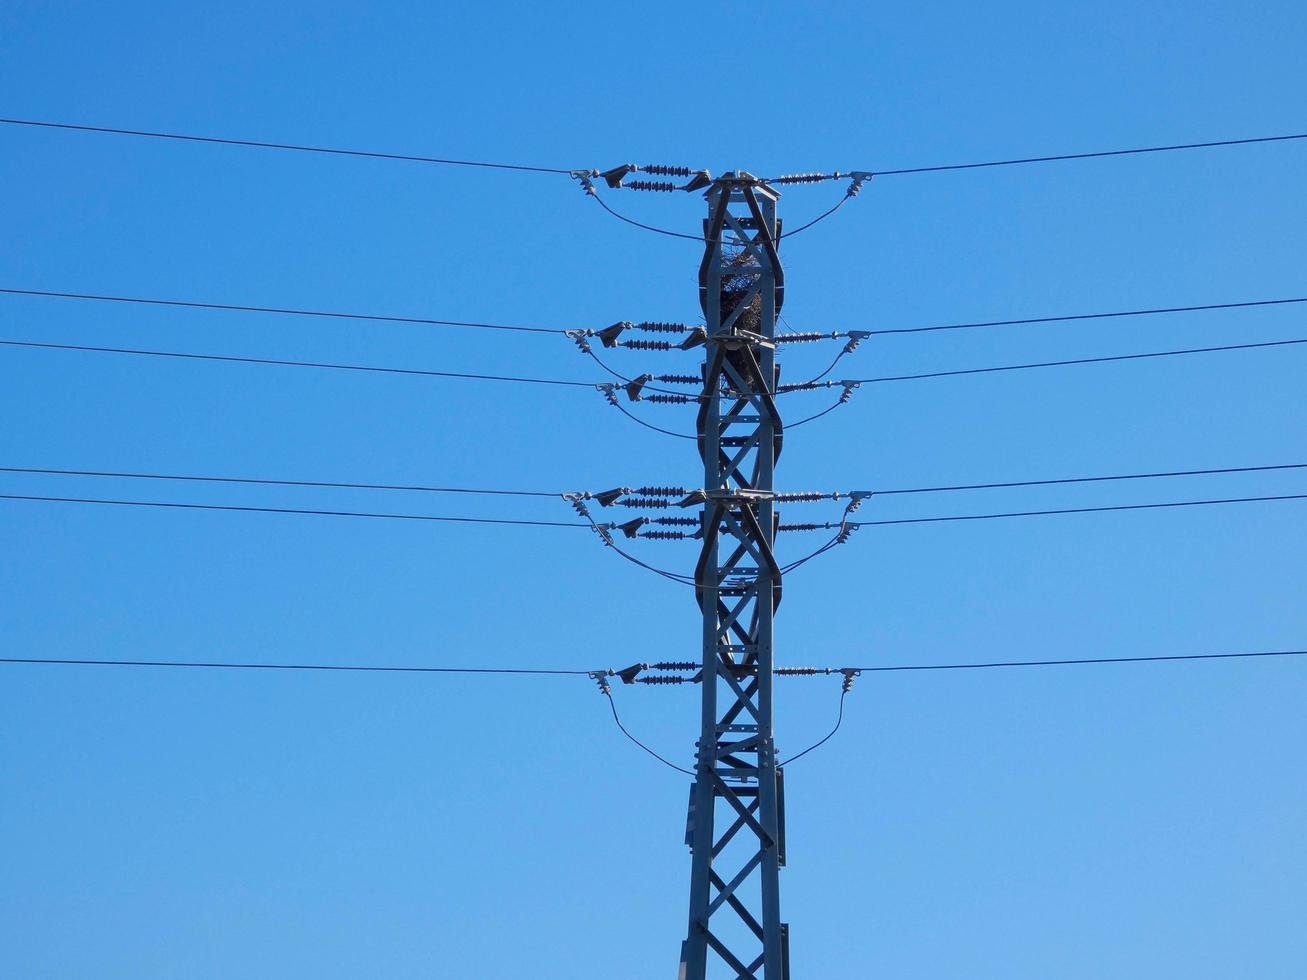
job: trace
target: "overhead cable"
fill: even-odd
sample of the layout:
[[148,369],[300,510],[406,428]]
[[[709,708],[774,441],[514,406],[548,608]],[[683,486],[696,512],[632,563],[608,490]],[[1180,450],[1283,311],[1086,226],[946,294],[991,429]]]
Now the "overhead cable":
[[863,527],[986,520],[1040,516],[1158,509],[1307,499],[1307,494],[1281,495],[1187,501],[1074,508],[970,515],[959,515],[849,522],[849,526]]
[[391,491],[403,491],[479,495],[498,495],[560,498],[564,493],[545,491],[434,486],[417,484],[389,484],[236,477],[209,475],[194,475],[88,470],[0,466],[0,472],[42,475],[117,478],[169,481],[206,482],[229,484]]
[[1174,661],[1189,661],[1307,656],[1307,650],[1290,650],[1286,651],[1267,651],[1207,654],[1186,654],[1133,657],[1086,658],[1034,661],[1016,661],[973,663],[876,665],[853,668],[865,672],[929,671],[1075,665],[1122,664]]
[[1137,473],[1082,477],[998,482],[992,483],[962,484],[880,490],[874,491],[875,496],[897,495],[1055,485],[1162,478],[1259,472],[1307,468],[1307,463],[1288,463],[1267,465]]
[[188,503],[96,498],[77,498],[57,496],[0,494],[0,500],[83,504],[212,511],[380,519],[429,522],[576,528],[590,528],[589,524],[578,522],[567,522],[391,513],[379,513],[333,510]]
[[876,177],[954,171],[1064,161],[1068,161],[1188,150],[1291,141],[1307,139],[1307,133],[1212,141],[1064,154],[1035,156],[978,162],[870,171]]
[[421,325],[429,325],[550,334],[566,334],[566,329],[391,315],[218,303],[169,299],[10,288],[0,288],[0,294],[32,297],[69,299],[196,309],[271,314]]
[[915,327],[878,329],[866,331],[872,335],[898,335],[1018,325],[1025,325],[1186,313],[1307,303],[1307,297],[1286,298],[1157,308],[999,320],[943,324]]
[[[1307,338],[1186,349],[1038,362],[892,376],[856,379],[856,383],[875,383],[908,381],[1012,371],[1146,359],[1172,356],[1291,346],[1307,343]],[[827,382],[829,386],[842,382]]]
[[595,671],[558,669],[490,667],[447,667],[280,663],[134,660],[129,661],[92,659],[0,657],[0,663],[7,664],[146,667],[304,671],[378,672],[387,673],[531,675],[592,675]]
[[[259,313],[352,320],[491,329],[497,330],[569,335],[569,330],[564,328],[436,319],[424,317],[264,306],[64,291],[0,287],[0,294],[44,298],[55,298],[223,311]],[[1130,310],[929,325],[917,327],[886,328],[857,332],[869,336],[912,334],[968,329],[1134,317],[1263,307],[1307,303],[1307,296],[1194,305],[1184,305]],[[844,339],[849,332],[833,331],[820,334],[824,339]],[[789,340],[790,334],[779,334],[778,342]]]
[[0,124],[179,141],[304,152],[473,168],[570,175],[573,168],[560,168],[393,153],[296,144],[205,136],[168,132],[139,130],[22,119],[0,118]]
[[0,345],[20,348],[162,357],[190,360],[320,369],[469,380],[505,382],[585,388],[595,388],[594,382],[528,377],[508,376],[336,363],[289,360],[181,352],[8,340],[0,340]]

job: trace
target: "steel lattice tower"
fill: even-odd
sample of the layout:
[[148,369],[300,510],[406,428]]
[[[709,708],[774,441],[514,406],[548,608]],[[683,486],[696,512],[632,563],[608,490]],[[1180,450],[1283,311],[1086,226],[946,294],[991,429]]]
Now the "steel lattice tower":
[[688,935],[682,946],[680,980],[706,980],[710,962],[724,964],[730,972],[720,975],[753,980],[785,980],[788,973],[787,927],[780,922],[778,868],[784,864],[783,784],[773,742],[773,615],[780,598],[781,573],[774,556],[773,472],[782,444],[782,424],[776,408],[775,321],[783,300],[783,275],[777,251],[776,190],[743,172],[720,177],[707,191],[706,247],[699,274],[700,300],[706,322],[704,384],[697,422],[698,443],[704,463],[703,544],[696,570],[696,595],[703,614],[702,725],[686,829],[692,860]]

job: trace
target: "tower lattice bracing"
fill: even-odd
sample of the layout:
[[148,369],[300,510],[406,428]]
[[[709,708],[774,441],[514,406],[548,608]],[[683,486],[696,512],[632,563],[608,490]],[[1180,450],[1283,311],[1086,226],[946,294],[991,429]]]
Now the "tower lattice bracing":
[[696,593],[703,615],[702,725],[688,815],[687,840],[693,852],[688,934],[682,948],[680,980],[722,977],[785,980],[788,971],[787,929],[780,921],[779,870],[785,860],[782,774],[777,769],[773,736],[773,616],[781,595],[781,573],[774,556],[775,526],[772,476],[782,443],[782,424],[776,408],[775,323],[783,298],[783,275],[777,251],[776,191],[746,173],[722,176],[707,191],[706,247],[698,278],[707,334],[703,392],[697,422],[698,443],[704,463],[703,544],[696,570]]

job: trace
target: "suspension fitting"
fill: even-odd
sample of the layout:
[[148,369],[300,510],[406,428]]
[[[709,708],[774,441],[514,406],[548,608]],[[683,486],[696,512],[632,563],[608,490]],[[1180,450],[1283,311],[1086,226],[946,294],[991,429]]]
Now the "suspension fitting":
[[648,518],[642,517],[638,517],[631,520],[614,526],[619,530],[629,539],[633,539],[639,536],[640,529],[648,522]]
[[593,184],[592,179],[600,176],[600,172],[593,169],[570,170],[569,176],[578,181],[583,192],[590,197],[596,194]]
[[851,182],[846,192],[846,197],[852,197],[857,195],[860,191],[864,183],[872,180],[874,176],[873,172],[859,171],[855,171],[842,175],[851,178]]
[[564,493],[562,498],[567,501],[579,515],[589,520],[591,517],[589,510],[585,503],[586,494],[580,492]]
[[861,342],[872,335],[872,331],[855,330],[847,332],[848,342],[844,348],[843,353],[852,353],[860,346]]

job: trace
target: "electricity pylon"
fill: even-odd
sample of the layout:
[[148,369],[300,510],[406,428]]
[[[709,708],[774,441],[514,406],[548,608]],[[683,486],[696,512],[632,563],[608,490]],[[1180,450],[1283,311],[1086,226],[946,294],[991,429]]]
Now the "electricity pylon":
[[780,922],[779,869],[784,863],[783,775],[777,767],[773,737],[773,616],[781,594],[781,571],[774,557],[775,523],[772,474],[782,443],[782,424],[776,408],[775,322],[783,300],[783,274],[778,255],[777,191],[743,171],[718,178],[707,191],[706,247],[699,273],[700,300],[706,323],[706,353],[697,424],[698,446],[703,459],[702,548],[695,573],[696,595],[703,614],[702,723],[687,823],[692,860],[688,934],[682,946],[679,980],[706,980],[710,961],[726,964],[730,976],[752,980],[787,980],[788,928]]

